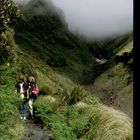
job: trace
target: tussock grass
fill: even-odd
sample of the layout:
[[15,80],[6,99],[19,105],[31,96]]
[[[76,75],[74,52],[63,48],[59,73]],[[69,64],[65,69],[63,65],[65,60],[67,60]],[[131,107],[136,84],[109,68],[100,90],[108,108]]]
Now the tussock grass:
[[[77,140],[75,139],[86,140],[132,140],[133,135],[133,131],[132,120],[125,114],[118,110],[116,110],[110,107],[105,106],[96,101],[91,96],[93,103],[88,104],[83,101],[78,102],[75,104],[71,106],[69,106],[62,104],[49,95],[49,96],[40,97],[40,98],[36,103],[36,112],[42,120],[53,132],[56,139],[70,139]],[[48,99],[53,99],[53,103],[51,100]],[[89,101],[89,96],[88,99]]]
[[117,110],[114,110],[113,108],[105,106],[101,106],[97,108],[93,107],[95,106],[90,107],[89,105],[87,108],[87,105],[81,102],[79,107],[79,103],[77,107],[79,108],[81,106],[82,109],[85,105],[85,107],[88,110],[86,115],[92,116],[94,119],[94,116],[98,114],[98,117],[96,117],[96,121],[95,124],[91,125],[90,129],[84,134],[82,135],[84,136],[79,139],[81,140],[89,139],[92,140],[128,140],[132,140],[133,138],[132,120],[125,114]]
[[99,119],[97,124],[95,125],[98,125],[98,128],[96,136],[97,138],[95,139],[100,140],[123,140],[132,139],[132,126],[131,121],[128,116],[121,112],[108,107],[105,107],[105,106],[101,108],[100,112],[102,115]]

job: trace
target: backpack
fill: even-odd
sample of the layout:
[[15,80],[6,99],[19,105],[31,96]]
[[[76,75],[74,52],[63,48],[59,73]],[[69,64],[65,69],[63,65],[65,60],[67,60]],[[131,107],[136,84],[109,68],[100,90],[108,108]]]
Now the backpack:
[[33,86],[32,93],[36,96],[40,95],[39,94],[39,88],[36,83],[36,86]]

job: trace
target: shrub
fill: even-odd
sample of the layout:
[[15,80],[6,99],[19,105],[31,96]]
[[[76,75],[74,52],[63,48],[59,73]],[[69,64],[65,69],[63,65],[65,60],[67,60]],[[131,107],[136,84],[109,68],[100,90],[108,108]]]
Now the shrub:
[[84,90],[85,89],[78,85],[76,86],[72,89],[72,91],[65,90],[63,93],[64,95],[62,96],[64,96],[63,100],[66,104],[71,105],[72,105],[80,101],[85,97],[87,96],[87,92]]
[[1,0],[0,3],[0,33],[5,30],[7,25],[11,25],[13,26],[16,22],[17,16],[18,18],[20,14],[20,10],[19,9],[12,0],[7,0],[9,1],[5,0]]
[[66,118],[63,114],[56,112],[58,113],[54,114],[50,117],[51,130],[54,134],[54,138],[58,140],[67,140],[65,139],[70,140],[76,140],[76,136],[74,132],[72,131],[72,127],[70,127],[67,123]]
[[90,95],[88,95],[88,96],[84,98],[83,102],[87,103],[89,105],[100,106],[101,105],[101,101],[100,103],[99,100],[94,97]]

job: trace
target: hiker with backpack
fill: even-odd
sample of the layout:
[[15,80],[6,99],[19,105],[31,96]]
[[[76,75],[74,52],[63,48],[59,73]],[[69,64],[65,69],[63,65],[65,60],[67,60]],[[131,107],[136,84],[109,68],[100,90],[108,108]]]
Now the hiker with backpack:
[[36,100],[39,93],[39,89],[35,79],[33,76],[29,76],[27,82],[28,89],[27,90],[27,95],[29,107],[31,117],[34,117],[33,102]]
[[26,103],[28,102],[27,97],[27,88],[28,88],[25,82],[25,78],[24,75],[20,75],[22,76],[19,76],[18,82],[16,83],[15,88],[16,88],[15,92],[20,93],[20,97],[22,101],[21,102],[21,108],[20,106],[21,110],[21,119],[27,120],[26,119],[26,114],[27,116],[26,111]]

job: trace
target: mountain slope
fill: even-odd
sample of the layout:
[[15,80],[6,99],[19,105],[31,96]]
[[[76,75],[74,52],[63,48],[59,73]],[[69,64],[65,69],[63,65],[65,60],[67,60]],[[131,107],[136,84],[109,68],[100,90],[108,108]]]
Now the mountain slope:
[[[129,57],[125,57],[125,54],[130,54],[133,48],[133,41],[131,40],[129,40],[126,45],[124,45],[118,50],[114,56],[115,59],[114,60],[115,63],[112,65],[105,71],[99,76],[98,76],[93,84],[93,85],[88,86],[88,88],[92,93],[96,95],[106,104],[110,106],[114,106],[116,108],[121,110],[126,113],[132,118],[133,118],[133,79],[132,66],[133,60],[131,55],[130,55],[130,59]],[[123,59],[118,59],[118,58],[122,58]]]
[[[19,23],[15,30],[16,31],[15,38],[16,42],[22,50],[26,51],[26,53],[31,52],[36,53],[35,55],[41,59],[48,65],[57,71],[70,76],[69,77],[73,80],[80,79],[82,76],[82,71],[86,69],[91,69],[90,66],[91,63],[90,58],[86,44],[84,41],[78,39],[78,38],[68,31],[66,24],[61,20],[58,14],[50,12],[47,8],[45,10],[44,5],[45,5],[41,0],[39,4],[38,5],[38,1],[31,1],[31,5],[29,5],[25,10],[23,7],[23,11],[25,20],[23,18],[19,19]],[[45,13],[37,15],[34,11],[37,8],[41,8],[44,12]],[[28,15],[28,13],[33,13],[32,15]]]
[[[19,107],[21,102],[18,95],[14,93],[14,86],[16,82],[16,78],[21,74],[27,76],[31,74],[35,76],[40,89],[40,95],[34,105],[35,105],[36,120],[39,122],[43,122],[45,131],[50,131],[54,134],[54,139],[61,140],[65,139],[72,140],[80,139],[89,140],[93,139],[98,140],[102,139],[106,140],[110,139],[111,140],[132,140],[133,132],[132,120],[125,114],[110,107],[105,106],[102,102],[83,87],[76,84],[83,82],[86,78],[95,79],[97,75],[93,73],[97,72],[92,65],[94,56],[90,53],[87,42],[78,38],[68,31],[67,28],[63,22],[55,12],[50,11],[46,8],[43,9],[46,11],[44,15],[41,14],[37,15],[33,11],[37,8],[41,7],[45,5],[43,0],[31,1],[27,8],[22,8],[24,16],[17,20],[18,25],[13,29],[9,28],[1,35],[5,43],[4,49],[6,52],[0,68],[0,102],[1,104],[0,109],[2,112],[0,115],[1,121],[0,126],[0,135],[2,139],[15,139],[19,140],[23,138],[25,129],[26,129],[25,123],[20,121],[20,116]],[[131,91],[131,86],[127,87],[126,84],[126,79],[130,77],[126,70],[120,62],[114,68],[115,59],[111,59],[106,69],[103,69],[99,74],[105,71],[108,67],[114,69],[111,76],[118,82],[120,77],[122,78],[123,84],[118,86],[116,90],[120,90],[123,94],[126,91]],[[104,85],[111,93],[110,80],[105,73],[105,78],[103,79],[101,74],[101,81],[99,76],[95,82],[96,88],[95,92],[98,93],[98,87]],[[121,72],[118,75],[118,68]],[[102,83],[105,81],[106,84]],[[119,47],[116,46],[115,49]]]
[[[15,79],[20,73],[27,75],[31,73],[35,75],[39,84],[41,90],[41,94],[44,95],[39,97],[35,103],[36,115],[37,118],[42,120],[44,124],[44,129],[48,130],[52,132],[55,139],[75,139],[93,139],[93,138],[97,140],[102,138],[108,140],[108,136],[112,140],[123,140],[132,139],[132,127],[131,120],[125,114],[111,108],[105,106],[101,103],[93,96],[81,87],[75,87],[75,83],[68,78],[61,75],[56,72],[48,66],[45,66],[44,61],[36,56],[36,51],[34,51],[29,55],[12,41],[13,42],[9,42],[9,46],[14,46],[15,48],[14,52],[18,57],[12,59],[12,63],[8,61],[9,65],[5,64],[1,66],[1,72],[4,74],[0,76],[6,81],[1,85],[1,94],[6,97],[8,93],[9,98],[13,96],[14,87]],[[23,136],[25,128],[25,123],[19,122],[16,126],[12,123],[13,128],[10,127],[8,122],[7,127],[8,129],[1,127],[6,132],[1,134],[1,137],[4,138],[4,136],[8,138],[17,139],[21,139]],[[18,96],[14,95],[14,98],[11,98],[11,103],[7,109],[13,108],[14,115],[12,119],[10,116],[10,121],[19,120],[18,105],[20,104]],[[6,95],[4,93],[4,86],[10,87]],[[7,117],[5,117],[5,122],[7,123],[10,114],[7,114]],[[13,30],[9,30],[9,35],[13,34]],[[15,133],[15,130],[19,130],[20,129],[19,133]],[[102,124],[105,129],[102,129]],[[9,39],[8,35],[6,39]],[[119,132],[119,137],[117,136]],[[13,104],[13,107],[10,105]],[[6,111],[6,109],[2,108]]]

